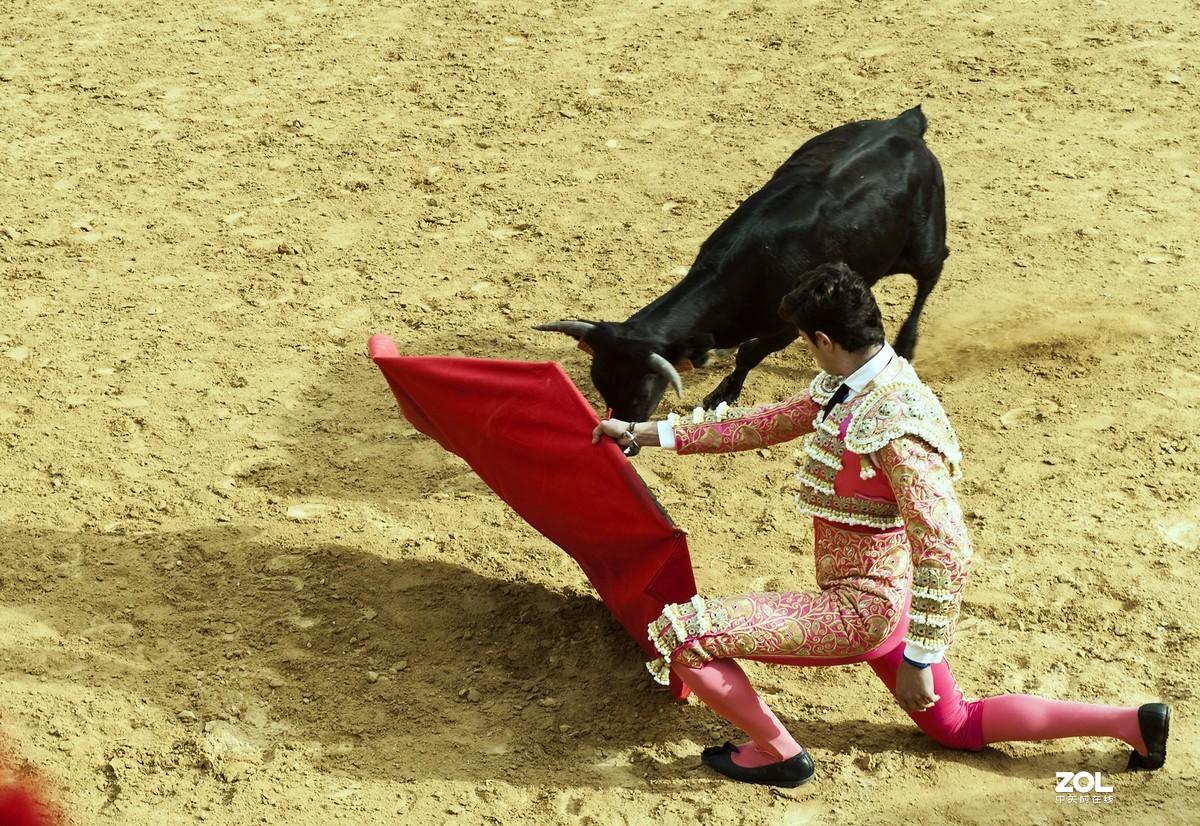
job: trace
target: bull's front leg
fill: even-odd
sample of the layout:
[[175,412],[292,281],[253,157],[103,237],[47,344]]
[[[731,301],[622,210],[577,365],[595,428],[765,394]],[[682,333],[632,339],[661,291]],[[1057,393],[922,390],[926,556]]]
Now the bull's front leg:
[[732,373],[725,377],[715,389],[703,399],[702,406],[707,410],[711,410],[723,402],[732,405],[740,396],[747,373],[736,368]]
[[785,348],[799,336],[796,328],[789,328],[782,331],[766,336],[749,340],[739,346],[735,362],[735,367],[702,402],[705,409],[711,409],[723,402],[732,405],[740,397],[747,374],[769,355]]

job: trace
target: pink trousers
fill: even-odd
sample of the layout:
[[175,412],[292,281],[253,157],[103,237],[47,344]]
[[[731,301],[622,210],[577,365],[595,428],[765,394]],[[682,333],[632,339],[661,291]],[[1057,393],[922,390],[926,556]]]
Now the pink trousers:
[[[930,666],[934,682],[934,691],[940,698],[929,710],[908,715],[929,737],[949,748],[979,751],[984,744],[982,719],[984,700],[967,700],[957,684],[947,660]],[[803,666],[817,666],[866,662],[895,697],[896,673],[902,658],[907,623],[902,623],[880,646],[859,655],[833,658],[773,656],[747,658],[773,663]]]
[[[938,701],[928,710],[908,714],[918,727],[938,743],[950,748],[977,751],[987,744],[1008,741],[1034,741],[1083,736],[1100,736],[1120,739],[1144,755],[1147,751],[1142,736],[1137,708],[1054,700],[1030,695],[1001,695],[978,700],[965,700],[946,661],[930,666]],[[735,658],[713,658],[696,668],[677,660],[670,667],[707,706],[750,735],[752,749],[741,749],[734,760],[744,766],[759,765],[789,758],[802,749],[753,688]],[[866,662],[895,696],[897,669],[902,661],[904,622],[882,644],[856,657],[748,656],[742,658],[792,665],[824,665]]]
[[[816,559],[819,591],[751,594],[706,599],[697,596],[687,603],[668,605],[649,628],[650,639],[663,657],[649,666],[659,681],[668,667],[709,707],[751,736],[757,754],[738,753],[740,759],[769,762],[794,756],[801,749],[751,686],[737,659],[748,659],[785,665],[816,666],[867,662],[894,696],[904,646],[911,579],[907,538],[903,529],[868,533],[817,521]],[[934,741],[954,749],[978,750],[988,743],[1105,735],[1122,739],[1144,754],[1137,709],[1047,699],[1029,695],[1006,695],[968,701],[959,689],[947,660],[930,667],[938,700],[932,708],[908,715]]]

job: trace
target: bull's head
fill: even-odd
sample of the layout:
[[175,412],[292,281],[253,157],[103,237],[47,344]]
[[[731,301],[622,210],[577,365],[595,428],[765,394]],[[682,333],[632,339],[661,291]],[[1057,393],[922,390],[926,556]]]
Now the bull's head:
[[712,347],[711,335],[695,337],[684,342],[666,343],[649,339],[622,322],[595,322],[579,320],[566,320],[535,326],[536,330],[559,332],[569,335],[578,341],[579,347],[593,356],[590,372],[592,382],[616,418],[628,421],[646,421],[658,406],[670,385],[682,399],[682,382],[679,373],[695,365],[703,366]]

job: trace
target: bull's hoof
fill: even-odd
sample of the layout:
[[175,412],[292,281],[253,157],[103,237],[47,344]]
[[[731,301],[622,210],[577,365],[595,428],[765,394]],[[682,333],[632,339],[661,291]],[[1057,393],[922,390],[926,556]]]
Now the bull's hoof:
[[910,362],[913,361],[917,339],[915,335],[911,335],[902,330],[893,345],[895,352],[901,357]]
[[711,410],[723,403],[732,405],[740,397],[741,387],[733,388],[728,386],[727,382],[723,382],[718,387],[702,400],[702,405],[704,409]]

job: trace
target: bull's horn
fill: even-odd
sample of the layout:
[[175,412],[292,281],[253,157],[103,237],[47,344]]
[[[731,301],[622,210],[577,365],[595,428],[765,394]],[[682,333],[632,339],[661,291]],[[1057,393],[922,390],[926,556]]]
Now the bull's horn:
[[561,332],[572,336],[580,340],[596,326],[590,322],[575,320],[562,320],[560,321],[537,325],[532,328],[541,331]]
[[656,354],[652,354],[649,359],[649,363],[652,368],[670,382],[679,398],[683,398],[682,385],[682,381],[676,369],[670,362],[660,355]]

